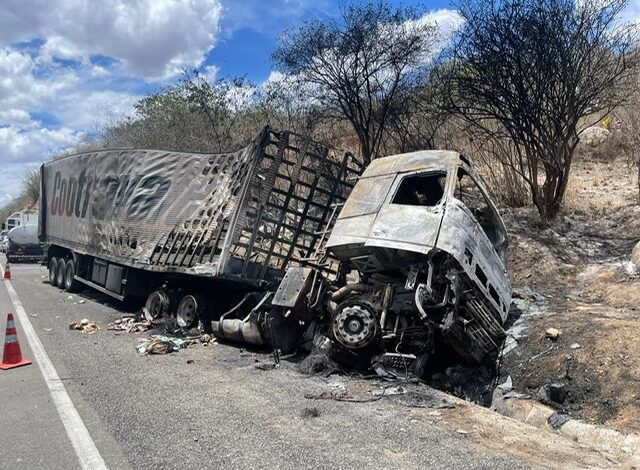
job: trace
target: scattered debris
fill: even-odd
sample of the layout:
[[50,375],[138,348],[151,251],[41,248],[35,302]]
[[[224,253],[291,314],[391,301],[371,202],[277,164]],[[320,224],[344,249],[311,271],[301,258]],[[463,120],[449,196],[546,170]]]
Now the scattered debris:
[[567,392],[565,384],[561,383],[553,383],[546,385],[542,386],[537,390],[536,395],[536,399],[541,402],[546,403],[552,403],[560,404],[564,403],[567,397]]
[[580,347],[582,346],[578,343],[572,343],[570,346],[570,348],[575,350],[576,349],[582,348]]
[[446,409],[450,409],[455,408],[455,405],[443,398],[440,398],[430,394],[414,392],[409,392],[401,396],[398,396],[395,401],[405,406],[419,408]]
[[194,364],[194,360],[192,359],[190,359],[185,362],[188,364]]
[[184,339],[176,337],[170,337],[159,335],[155,335],[150,338],[146,338],[139,341],[136,348],[140,354],[167,354],[185,348],[189,345],[188,341]]
[[510,392],[513,388],[513,384],[511,376],[509,375],[505,381],[501,384],[497,386],[497,388],[505,392]]
[[346,390],[335,389],[333,390],[325,390],[321,392],[317,393],[305,393],[304,396],[307,399],[315,400],[326,399],[340,400],[348,396]]
[[48,332],[52,331],[52,328],[43,328],[43,330]]
[[547,421],[550,426],[555,430],[559,429],[563,425],[571,419],[571,417],[565,414],[560,413],[556,412],[549,416]]
[[407,389],[400,385],[396,385],[398,386],[393,386],[376,389],[372,390],[371,393],[374,397],[383,396],[389,396],[407,394]]
[[77,322],[69,323],[69,329],[74,330],[78,330],[84,333],[90,334],[94,333],[100,329],[98,325],[85,318]]
[[529,399],[531,395],[512,390],[504,394],[503,397],[505,399],[513,398],[516,399]]
[[538,359],[547,355],[552,352],[555,348],[554,345],[551,345],[550,347],[540,353],[537,354],[533,356],[529,359],[529,362]]
[[82,304],[86,303],[86,299],[81,299],[83,300],[80,300],[76,303],[81,304]]
[[279,363],[260,363],[255,365],[255,368],[261,370],[273,370],[279,368]]
[[124,331],[128,333],[138,333],[148,331],[151,327],[151,322],[144,320],[140,321],[133,316],[127,315],[121,318],[109,323],[106,330]]
[[38,317],[38,314],[31,314],[28,316],[34,317]]
[[67,298],[67,300],[73,300],[73,296],[71,295],[70,294]]
[[203,334],[199,337],[198,341],[205,346],[216,343],[216,340],[212,335],[208,334]]
[[[513,288],[513,297],[520,299],[540,301],[544,301],[547,299],[543,295],[538,292],[530,287],[527,286],[519,288]],[[530,277],[532,273],[530,273],[525,277]]]
[[545,333],[547,338],[553,340],[551,341],[556,341],[559,337],[561,335],[561,331],[555,328],[548,328]]
[[455,431],[459,434],[463,435],[467,435],[469,434],[468,431],[462,429],[458,429]]
[[186,336],[182,338],[177,336],[153,335],[149,338],[145,338],[138,341],[136,348],[140,354],[165,354],[185,348],[194,344],[199,344],[206,345],[215,343],[215,340],[209,335],[194,336]]
[[567,395],[566,386],[561,383],[553,383],[548,386],[548,391],[550,400],[557,403],[563,404],[566,399]]

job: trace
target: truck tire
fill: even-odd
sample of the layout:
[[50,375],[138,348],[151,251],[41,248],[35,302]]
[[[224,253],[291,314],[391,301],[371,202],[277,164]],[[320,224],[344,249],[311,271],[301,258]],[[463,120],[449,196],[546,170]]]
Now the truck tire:
[[57,284],[57,273],[58,259],[55,257],[51,257],[48,268],[49,272],[49,281],[52,286],[56,286]]
[[64,289],[65,272],[66,268],[66,264],[65,260],[61,258],[58,261],[56,272],[56,284],[60,289]]
[[176,310],[176,318],[178,325],[183,328],[189,328],[197,324],[198,319],[204,316],[205,308],[205,299],[203,296],[196,294],[188,294],[181,299]]
[[145,304],[144,313],[147,320],[151,321],[171,314],[172,306],[171,298],[168,292],[162,289],[160,289],[150,293]]
[[64,288],[69,292],[77,292],[80,288],[80,284],[75,278],[75,264],[73,260],[68,260],[66,263],[65,269]]

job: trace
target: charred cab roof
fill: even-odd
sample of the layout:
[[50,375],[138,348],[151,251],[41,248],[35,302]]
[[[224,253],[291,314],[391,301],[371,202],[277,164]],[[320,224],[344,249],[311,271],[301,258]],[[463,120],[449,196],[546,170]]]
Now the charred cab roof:
[[438,169],[445,170],[455,169],[462,164],[470,166],[469,161],[457,152],[445,150],[425,150],[384,157],[373,160],[360,178],[361,179],[381,176],[391,174],[405,173],[414,171]]

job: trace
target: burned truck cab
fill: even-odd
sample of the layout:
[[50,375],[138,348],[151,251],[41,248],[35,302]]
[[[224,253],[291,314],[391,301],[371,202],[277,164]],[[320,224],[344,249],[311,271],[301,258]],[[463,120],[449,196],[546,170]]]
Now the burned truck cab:
[[346,352],[379,359],[386,364],[405,366],[439,354],[454,355],[467,361],[479,363],[495,357],[505,336],[503,327],[511,301],[511,289],[506,270],[507,237],[505,227],[480,177],[469,160],[454,151],[420,151],[374,160],[360,177],[337,217],[326,246],[328,254],[341,261],[346,276],[330,297],[333,304],[328,336]]

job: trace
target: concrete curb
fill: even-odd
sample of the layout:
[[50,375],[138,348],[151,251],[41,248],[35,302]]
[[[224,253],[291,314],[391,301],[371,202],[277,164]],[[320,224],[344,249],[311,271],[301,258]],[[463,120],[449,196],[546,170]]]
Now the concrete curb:
[[562,416],[567,421],[554,427],[549,423],[559,416],[558,412],[550,407],[528,398],[504,398],[504,393],[497,388],[494,394],[491,409],[511,418],[521,421],[541,429],[561,434],[579,444],[590,447],[614,459],[640,465],[640,435],[634,434],[627,434],[601,426],[594,425],[570,418]]

